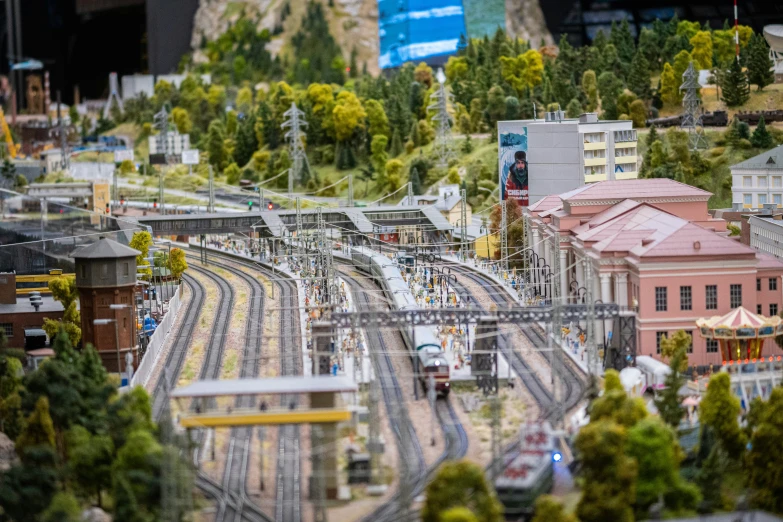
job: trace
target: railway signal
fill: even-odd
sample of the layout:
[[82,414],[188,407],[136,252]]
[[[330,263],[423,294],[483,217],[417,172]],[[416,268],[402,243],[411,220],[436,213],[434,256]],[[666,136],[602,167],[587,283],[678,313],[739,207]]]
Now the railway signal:
[[271,202],[270,201],[267,205],[267,209],[269,210],[273,210],[273,203]]
[[252,199],[251,201],[250,199],[248,202],[248,211],[252,211],[253,203]]

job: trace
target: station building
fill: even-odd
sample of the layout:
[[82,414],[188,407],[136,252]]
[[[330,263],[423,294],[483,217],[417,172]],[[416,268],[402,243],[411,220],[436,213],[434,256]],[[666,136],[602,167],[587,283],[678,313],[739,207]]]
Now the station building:
[[[551,270],[554,256],[559,256],[559,265],[566,268],[558,276],[572,303],[586,296],[586,267],[592,267],[592,297],[606,303],[616,303],[637,313],[637,355],[660,357],[660,340],[681,329],[695,334],[697,319],[724,315],[741,306],[764,315],[776,315],[782,310],[783,262],[764,252],[760,252],[728,236],[724,220],[710,217],[706,204],[712,193],[668,179],[639,179],[594,183],[559,195],[547,196],[523,211],[529,230],[526,248],[542,271]],[[693,343],[689,353],[689,364],[697,366],[722,363],[717,343],[693,335]],[[772,340],[767,340],[763,352],[769,355],[783,354]],[[598,336],[611,337],[611,323]],[[561,241],[555,246],[556,233]]]

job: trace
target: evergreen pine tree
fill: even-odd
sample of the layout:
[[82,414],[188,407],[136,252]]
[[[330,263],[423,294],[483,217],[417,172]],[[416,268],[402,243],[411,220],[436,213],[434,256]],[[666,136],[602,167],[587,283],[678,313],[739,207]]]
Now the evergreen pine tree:
[[774,140],[770,132],[766,128],[764,117],[762,115],[756,128],[750,138],[750,142],[754,147],[767,149],[772,147],[774,144]]
[[757,33],[753,33],[747,47],[747,65],[749,82],[756,85],[758,91],[762,91],[764,87],[774,82],[773,62],[769,57],[769,48],[764,37]]
[[413,142],[416,147],[421,146],[421,141],[418,124],[418,120],[414,120],[411,126],[410,134],[410,138]]
[[466,134],[462,145],[461,150],[464,154],[468,154],[472,152],[473,150],[473,145],[472,143],[470,134]]
[[629,65],[632,61],[636,52],[636,50],[633,36],[631,33],[628,21],[624,19],[618,27],[613,21],[610,36],[610,41],[617,49],[620,59],[624,64]]
[[649,64],[640,49],[635,55],[631,63],[627,80],[628,88],[638,96],[641,100],[648,100],[651,96]]
[[670,339],[665,339],[661,342],[662,352],[670,359],[669,364],[670,371],[665,380],[665,387],[656,399],[655,404],[662,420],[676,430],[685,412],[682,406],[683,397],[679,393],[680,388],[684,385],[686,379],[682,372],[687,366],[687,348],[692,342],[692,338],[683,331],[679,331]]
[[422,186],[421,181],[418,170],[414,167],[412,167],[410,173],[409,177],[412,188],[414,195],[420,195],[422,192]]
[[658,133],[655,125],[651,126],[651,127],[646,140],[646,145],[649,149],[652,145],[653,143],[659,139]]
[[390,148],[390,157],[394,158],[398,157],[403,151],[403,147],[399,131],[395,127],[392,137]]
[[352,49],[350,56],[349,69],[350,67],[349,74],[349,78],[357,78],[359,73],[357,59],[358,53],[355,45]]
[[251,160],[253,154],[258,148],[258,143],[255,132],[255,115],[251,114],[244,117],[240,123],[235,142],[234,158],[237,164],[243,167]]
[[577,98],[573,98],[566,107],[566,116],[569,118],[577,118],[581,115],[583,110],[582,106]]
[[722,98],[728,107],[735,107],[744,104],[749,98],[749,88],[747,76],[737,60],[732,59],[728,69],[725,73],[721,87],[723,92]]

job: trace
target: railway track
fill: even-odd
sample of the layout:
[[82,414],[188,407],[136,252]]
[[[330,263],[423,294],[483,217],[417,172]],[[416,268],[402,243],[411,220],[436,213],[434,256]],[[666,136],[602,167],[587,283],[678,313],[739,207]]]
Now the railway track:
[[[507,335],[500,335],[500,348],[516,373],[520,376],[523,384],[542,408],[543,417],[549,420],[553,419],[557,414],[554,396],[551,390],[546,387],[531,366],[513,346]],[[454,265],[452,271],[484,288],[487,294],[497,306],[508,306],[514,302],[503,287],[490,278],[481,276],[467,268]],[[570,364],[564,362],[563,383],[564,390],[563,411],[568,411],[579,403],[584,392],[584,384],[581,378]],[[547,346],[547,340],[535,325],[527,326],[518,324],[514,326],[535,346]],[[471,291],[458,281],[455,286],[459,293],[463,296],[469,296],[474,304],[480,307]],[[550,352],[547,361],[552,367],[554,354]]]
[[[278,428],[278,453],[274,520],[281,522],[301,522],[301,474],[300,427],[295,425],[285,425]],[[240,378],[257,377],[262,354],[263,294],[263,286],[251,275],[235,266],[241,266],[253,269],[272,277],[271,271],[251,261],[211,251],[210,264],[225,270],[245,281],[251,289],[245,347],[242,366],[240,370]],[[298,290],[295,282],[281,279],[284,275],[277,272],[272,283],[280,287],[279,309],[292,311],[288,313],[281,312],[280,345],[280,375],[302,375],[298,305]],[[223,475],[228,482],[224,489],[228,492],[241,491],[246,505],[248,501],[245,494],[248,452],[252,439],[252,428],[234,428],[232,432],[233,451],[225,467],[231,471]],[[296,398],[282,396],[281,400],[284,406],[296,405]],[[229,511],[223,520],[230,520],[233,513]],[[249,406],[238,402],[237,406]]]
[[[373,359],[376,375],[380,381],[387,411],[391,412],[398,405],[402,422],[392,416],[388,419],[398,441],[400,459],[404,455],[409,458],[413,455],[414,465],[410,468],[407,479],[411,499],[422,494],[425,488],[443,462],[464,457],[468,450],[469,440],[449,398],[436,401],[436,414],[445,436],[445,449],[432,466],[426,467],[419,440],[407,414],[407,408],[393,368],[386,343],[379,329],[375,328],[366,330],[371,355]],[[359,280],[351,276],[347,267],[343,266],[340,270],[340,276],[346,280],[354,293],[355,300],[359,306],[371,309],[379,304],[376,299],[373,304],[368,296],[368,292],[377,292],[377,287],[365,279]],[[399,511],[401,493],[399,489],[389,500],[364,519],[365,522],[392,522],[406,520],[405,515]],[[403,446],[402,430],[408,429],[410,434],[405,440],[410,441],[407,448]],[[408,520],[418,520],[418,514],[412,510],[408,513]]]

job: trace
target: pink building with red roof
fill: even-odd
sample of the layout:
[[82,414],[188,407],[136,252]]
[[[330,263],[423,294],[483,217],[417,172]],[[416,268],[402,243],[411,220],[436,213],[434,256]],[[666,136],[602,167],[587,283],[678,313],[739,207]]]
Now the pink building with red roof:
[[[551,295],[544,276],[555,254],[559,256],[561,288],[566,289],[569,300],[575,303],[586,295],[586,269],[592,266],[593,298],[637,311],[637,355],[660,357],[660,339],[682,329],[694,333],[697,319],[725,314],[740,305],[764,315],[776,315],[781,309],[783,263],[771,256],[759,252],[727,236],[725,220],[711,218],[706,209],[710,193],[669,179],[639,179],[594,183],[564,194],[544,198],[526,209],[525,216],[529,230],[527,246],[540,270],[532,290]],[[695,335],[689,359],[691,365],[721,364],[717,343]],[[770,355],[783,353],[768,339],[763,352]],[[607,337],[613,326],[607,322],[597,335]],[[559,245],[555,245],[555,235],[559,233]]]

